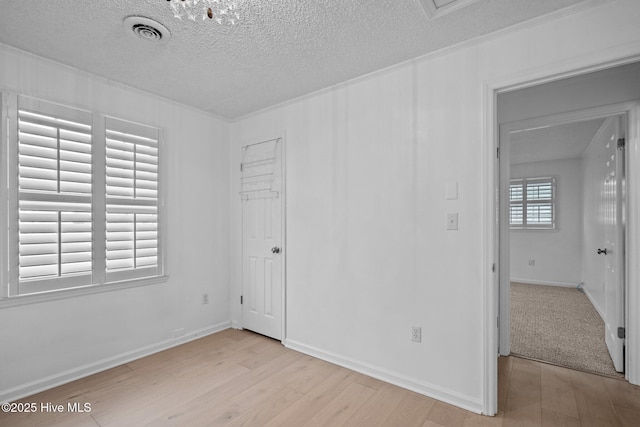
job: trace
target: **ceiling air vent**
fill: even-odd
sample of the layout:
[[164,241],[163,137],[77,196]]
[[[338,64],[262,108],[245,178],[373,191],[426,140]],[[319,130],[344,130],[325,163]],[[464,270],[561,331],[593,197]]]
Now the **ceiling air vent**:
[[479,0],[420,0],[421,3],[425,11],[430,19],[435,19],[454,11],[458,10],[469,5],[478,1]]
[[137,16],[129,16],[124,19],[123,22],[125,29],[132,31],[132,34],[141,39],[152,42],[159,43],[163,43],[169,40],[170,36],[169,30],[162,24],[149,18]]

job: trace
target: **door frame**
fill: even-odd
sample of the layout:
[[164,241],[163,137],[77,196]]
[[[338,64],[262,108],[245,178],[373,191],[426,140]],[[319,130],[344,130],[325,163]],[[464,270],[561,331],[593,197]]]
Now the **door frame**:
[[[238,166],[242,161],[242,156],[244,148],[250,146],[275,140],[279,141],[281,148],[281,187],[279,197],[281,200],[281,241],[280,245],[281,249],[280,255],[282,288],[281,303],[282,310],[281,317],[281,337],[280,342],[284,343],[287,337],[286,319],[287,309],[286,300],[287,302],[287,253],[288,253],[286,220],[287,214],[287,185],[286,172],[287,168],[286,157],[286,139],[284,135],[267,138],[262,138],[255,142],[243,143],[238,146],[237,151]],[[239,259],[237,275],[239,284],[238,289],[241,296],[244,294],[243,267],[243,245],[242,241],[243,225],[243,212],[242,199],[239,194],[241,190],[241,174],[238,172],[237,189],[236,193],[238,208],[237,213],[238,217],[239,245]],[[239,308],[239,320],[234,327],[242,330],[244,323],[244,314],[243,307],[238,300]],[[240,172],[239,166],[237,171]]]
[[[640,61],[640,55],[637,46],[616,51],[607,50],[547,65],[542,69],[528,70],[511,76],[483,82],[483,136],[482,141],[483,153],[482,170],[484,185],[482,239],[484,243],[483,270],[483,312],[482,325],[483,359],[482,413],[486,415],[495,415],[498,411],[499,301],[500,241],[499,228],[499,163],[497,155],[499,144],[499,129],[497,119],[497,98],[499,94],[607,69]],[[626,174],[627,196],[627,233],[626,250],[628,260],[640,259],[640,194],[634,195],[629,189],[640,189],[640,111],[636,107],[628,113],[627,136],[627,167]],[[628,288],[626,317],[628,327],[626,333],[627,368],[626,373],[627,380],[633,384],[640,384],[640,329],[632,326],[640,324],[640,262],[628,262],[626,267]]]
[[[500,157],[498,162],[500,190],[498,200],[499,254],[499,336],[499,355],[506,356],[510,354],[510,345],[511,341],[510,332],[510,295],[508,283],[510,282],[510,227],[508,219],[508,210],[509,204],[507,200],[510,175],[510,153],[511,147],[510,132],[517,130],[560,125],[595,119],[622,116],[626,125],[625,134],[629,131],[629,113],[640,103],[629,102],[625,103],[587,109],[505,123],[499,125],[499,141]],[[627,252],[626,247],[623,255],[624,265],[624,295],[628,294],[627,267]],[[627,323],[626,313],[628,313],[627,298],[624,299],[625,323]],[[627,227],[623,223],[624,241],[627,242]],[[628,166],[626,153],[624,154],[625,170]],[[629,213],[625,212],[625,217],[628,218]]]

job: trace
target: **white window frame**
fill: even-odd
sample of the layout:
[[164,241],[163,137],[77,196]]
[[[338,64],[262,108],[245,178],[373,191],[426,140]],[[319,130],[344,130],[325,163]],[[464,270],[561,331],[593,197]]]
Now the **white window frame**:
[[[516,178],[509,180],[509,224],[511,230],[557,230],[557,177],[550,176],[548,177]],[[545,223],[529,223],[527,212],[529,206],[534,206],[536,205],[550,205],[552,213],[551,216],[551,222]],[[528,200],[528,185],[541,184],[551,184],[551,198]],[[522,224],[514,224],[512,221],[512,208],[515,206],[521,206],[522,214]],[[520,185],[522,188],[522,199],[513,200],[511,196],[511,188],[515,185]]]
[[[129,122],[118,117],[99,114],[16,93],[0,91],[0,96],[2,119],[0,125],[0,159],[7,168],[7,172],[0,174],[0,197],[4,207],[0,213],[0,237],[5,243],[0,249],[0,308],[5,307],[70,297],[162,282],[166,281],[164,244],[166,235],[164,226],[165,206],[163,187],[163,168],[162,164],[164,140],[162,130],[151,126]],[[22,293],[18,276],[18,194],[18,99],[36,107],[40,105],[54,112],[57,106],[61,110],[78,111],[92,116],[92,255],[93,259],[92,274],[88,280],[57,278],[42,281],[42,286],[23,286]],[[106,125],[107,120],[127,123],[130,129],[142,129],[156,131],[158,144],[157,233],[157,267],[142,274],[135,271],[131,274],[124,272],[114,275],[107,275],[106,268]]]

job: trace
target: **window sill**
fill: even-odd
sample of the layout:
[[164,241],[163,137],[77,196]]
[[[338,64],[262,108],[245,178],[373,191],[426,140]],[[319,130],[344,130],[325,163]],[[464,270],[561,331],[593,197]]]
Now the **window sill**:
[[510,228],[510,232],[558,232],[559,230],[557,227],[555,228]]
[[135,279],[99,285],[92,285],[76,288],[22,295],[5,298],[0,298],[0,309],[64,299],[72,298],[125,289],[167,282],[169,276],[164,275],[154,277],[139,279]]

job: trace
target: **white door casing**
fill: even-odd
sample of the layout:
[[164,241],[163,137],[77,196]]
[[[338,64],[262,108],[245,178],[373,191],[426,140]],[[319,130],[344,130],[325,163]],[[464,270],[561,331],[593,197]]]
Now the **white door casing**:
[[242,286],[243,290],[242,319],[242,327],[279,340],[283,338],[282,326],[283,312],[283,229],[282,224],[283,206],[282,145],[280,139],[276,139],[242,147],[241,181],[242,219]]
[[[497,109],[498,94],[581,75],[587,72],[606,69],[640,60],[637,46],[630,46],[612,53],[610,49],[601,50],[599,55],[591,54],[538,69],[484,83],[484,169],[485,220],[483,229],[485,238],[483,322],[484,349],[483,372],[483,414],[492,415],[498,413],[498,370],[497,356],[503,354],[501,338],[504,333],[508,334],[509,322],[502,314],[501,306],[504,290],[500,283],[503,276],[502,265],[509,262],[508,253],[503,252],[501,236],[505,221],[500,211],[501,173],[501,161],[495,152],[502,142]],[[633,189],[640,188],[640,102],[629,102],[625,104],[613,105],[609,114],[626,112],[628,117],[626,161],[626,258],[631,261],[626,264],[625,304],[626,336],[625,378],[632,384],[640,385],[640,327],[634,327],[640,324],[640,263],[634,261],[640,259],[640,200]],[[608,107],[596,107],[603,110]]]

